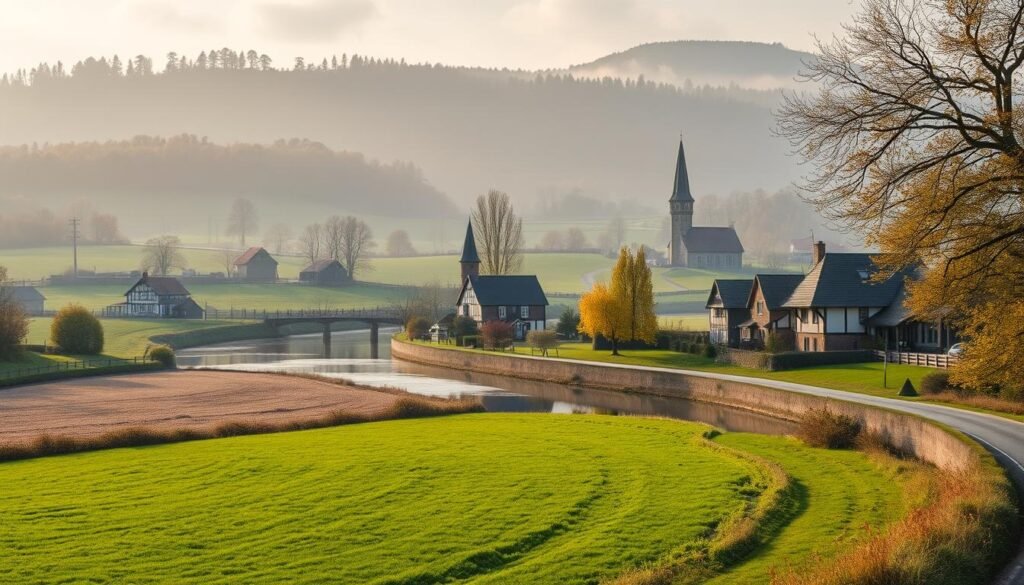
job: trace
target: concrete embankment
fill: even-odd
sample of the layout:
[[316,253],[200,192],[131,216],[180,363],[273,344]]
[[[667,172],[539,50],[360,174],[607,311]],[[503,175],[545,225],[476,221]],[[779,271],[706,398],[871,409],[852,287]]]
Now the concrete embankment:
[[736,407],[791,420],[797,419],[808,410],[825,408],[852,416],[862,421],[865,428],[882,436],[893,446],[906,453],[945,469],[960,468],[975,460],[979,454],[969,443],[939,426],[912,415],[836,399],[776,389],[754,383],[720,379],[684,371],[618,367],[577,361],[460,351],[410,343],[392,339],[392,358],[455,369],[588,387],[679,398]]

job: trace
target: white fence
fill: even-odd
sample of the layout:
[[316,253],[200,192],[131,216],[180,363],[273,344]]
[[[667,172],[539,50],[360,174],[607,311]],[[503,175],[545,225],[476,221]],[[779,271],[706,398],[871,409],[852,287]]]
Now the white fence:
[[[957,363],[958,358],[944,354],[911,352],[888,351],[888,362],[896,364],[904,364],[938,368],[948,368]],[[876,350],[875,355],[879,361],[886,360],[886,351]]]

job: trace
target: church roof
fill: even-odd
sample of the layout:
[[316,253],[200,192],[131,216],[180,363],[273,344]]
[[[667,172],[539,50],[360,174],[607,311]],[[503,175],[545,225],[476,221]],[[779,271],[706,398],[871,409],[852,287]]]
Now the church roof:
[[471,221],[467,225],[467,229],[460,263],[479,263],[480,259],[478,255]]
[[691,227],[683,237],[683,244],[687,252],[692,253],[743,253],[744,249],[733,227]]
[[683,145],[682,140],[680,140],[678,153],[673,191],[670,201],[694,202],[690,189]]

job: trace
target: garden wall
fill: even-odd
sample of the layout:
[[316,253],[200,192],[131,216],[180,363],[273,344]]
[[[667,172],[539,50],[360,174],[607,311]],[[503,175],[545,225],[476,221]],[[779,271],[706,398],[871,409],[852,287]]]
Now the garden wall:
[[728,348],[720,350],[718,361],[748,368],[770,371],[777,371],[816,366],[871,362],[876,360],[873,352],[868,350],[829,351],[821,352],[786,352],[774,354],[766,352]]
[[861,420],[867,430],[878,433],[892,446],[903,452],[945,469],[961,468],[978,457],[970,445],[938,426],[913,416],[849,402],[783,390],[749,382],[739,382],[685,372],[656,371],[591,363],[444,349],[392,339],[392,358],[448,368],[566,384],[685,399],[737,407],[790,420],[796,420],[808,410],[827,407],[834,412],[846,414]]

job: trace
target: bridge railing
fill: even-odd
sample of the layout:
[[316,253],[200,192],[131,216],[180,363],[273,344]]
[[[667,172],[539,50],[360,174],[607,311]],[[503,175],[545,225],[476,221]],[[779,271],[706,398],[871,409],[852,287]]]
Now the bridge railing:
[[211,307],[206,307],[205,318],[209,320],[249,320],[258,321],[304,319],[374,320],[400,321],[401,313],[396,309],[385,307],[350,309],[301,308],[297,309],[253,309],[241,308],[219,309]]

